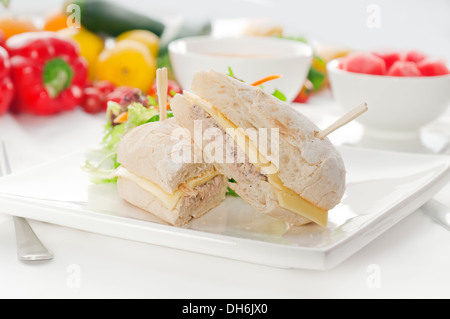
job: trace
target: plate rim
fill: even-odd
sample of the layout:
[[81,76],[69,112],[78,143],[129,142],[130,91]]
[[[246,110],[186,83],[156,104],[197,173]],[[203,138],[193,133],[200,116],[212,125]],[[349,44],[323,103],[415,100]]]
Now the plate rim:
[[[289,268],[319,270],[327,270],[335,267],[346,260],[400,221],[419,208],[442,188],[450,179],[450,156],[441,154],[434,155],[422,154],[400,153],[409,156],[423,156],[441,160],[443,166],[439,174],[408,196],[379,214],[356,230],[349,236],[327,246],[314,248],[295,245],[285,245],[273,242],[209,232],[195,229],[183,228],[112,214],[108,214],[104,211],[88,209],[78,202],[77,207],[63,208],[72,216],[78,215],[75,219],[93,219],[110,224],[126,221],[125,225],[134,229],[138,228],[150,233],[175,233],[177,238],[183,238],[192,237],[196,234],[210,242],[222,241],[228,244],[243,246],[239,249],[266,247],[276,248],[285,252],[295,252],[290,255],[300,255],[305,254],[313,256],[317,263],[313,266],[314,261],[301,261],[287,265],[279,263],[263,262],[258,262],[253,258],[234,258],[223,254],[207,252],[203,249],[190,249],[182,248],[173,245],[157,243],[153,240],[141,240],[134,238],[137,236],[125,236],[121,233],[116,235],[101,231],[79,226],[81,222],[77,220],[76,225],[70,225],[66,222],[51,220],[42,216],[38,218],[29,214],[15,212],[15,215],[44,222],[118,238],[151,244],[224,258],[233,259],[280,268]],[[9,202],[10,206],[15,204],[18,211],[33,207],[36,202],[41,202],[39,209],[48,211],[44,216],[57,213],[61,208],[55,205],[56,201],[29,198],[19,195],[0,193],[0,200]],[[377,231],[371,237],[361,244],[356,245],[351,243],[354,237],[364,237],[370,227],[377,226],[382,223],[392,211],[398,219],[388,227]],[[13,178],[52,164],[75,156],[80,157],[86,153],[85,151],[78,151],[24,170],[0,179]],[[349,146],[339,146],[338,148],[376,153],[380,153],[379,150],[356,148]],[[360,247],[342,255],[348,245]],[[381,152],[391,154],[395,152],[381,150]],[[404,207],[409,205],[413,207],[405,211]],[[12,215],[4,211],[3,206],[0,210],[6,214]],[[69,217],[69,221],[73,221],[75,217]],[[78,214],[83,210],[83,216]],[[67,217],[68,213],[61,215]]]

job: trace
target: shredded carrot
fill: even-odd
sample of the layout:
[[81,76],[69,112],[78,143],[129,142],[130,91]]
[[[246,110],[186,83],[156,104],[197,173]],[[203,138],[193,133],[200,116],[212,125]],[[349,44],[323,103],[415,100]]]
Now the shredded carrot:
[[273,75],[266,77],[252,84],[252,86],[259,86],[267,82],[281,78],[281,75]]
[[116,118],[114,121],[115,124],[120,124],[126,122],[128,118],[128,112],[123,112],[125,113],[122,113],[117,117]]
[[[170,110],[171,109],[171,105],[169,101],[167,104],[167,110]],[[155,106],[155,109],[159,110],[159,106],[157,106],[159,105]]]

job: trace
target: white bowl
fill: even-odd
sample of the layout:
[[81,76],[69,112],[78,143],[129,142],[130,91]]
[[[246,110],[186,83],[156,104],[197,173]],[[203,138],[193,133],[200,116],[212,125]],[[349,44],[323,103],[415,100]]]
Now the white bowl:
[[356,120],[363,126],[364,132],[363,140],[384,142],[400,146],[399,143],[421,144],[421,128],[432,122],[445,112],[450,104],[450,75],[427,77],[401,77],[383,76],[362,74],[345,71],[338,68],[339,59],[329,62],[327,66],[331,88],[334,98],[343,109],[348,111],[365,101],[368,105],[368,111]]
[[281,78],[266,83],[262,86],[267,92],[272,93],[277,89],[285,95],[288,102],[292,102],[300,92],[311,66],[313,51],[309,46],[301,42],[271,37],[248,37],[216,38],[208,36],[201,36],[176,40],[169,44],[170,57],[175,76],[180,85],[186,90],[190,87],[193,74],[198,71],[207,70],[214,70],[222,73],[229,74],[229,67],[237,77],[250,84],[271,75],[281,75]]

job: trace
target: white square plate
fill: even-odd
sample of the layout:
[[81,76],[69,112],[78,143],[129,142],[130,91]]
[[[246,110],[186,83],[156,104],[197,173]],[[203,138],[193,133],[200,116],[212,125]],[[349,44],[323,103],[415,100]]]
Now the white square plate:
[[348,147],[339,147],[347,169],[347,190],[342,203],[330,212],[329,226],[325,229],[313,224],[301,227],[287,228],[284,223],[258,213],[240,199],[231,197],[211,212],[190,224],[187,228],[178,228],[167,225],[153,216],[122,201],[117,194],[115,185],[93,185],[89,183],[88,175],[81,170],[85,157],[83,153],[77,153],[41,166],[0,179],[0,212],[63,226],[125,239],[282,268],[297,268],[323,270],[335,267],[432,198],[450,180],[450,156],[396,153]]

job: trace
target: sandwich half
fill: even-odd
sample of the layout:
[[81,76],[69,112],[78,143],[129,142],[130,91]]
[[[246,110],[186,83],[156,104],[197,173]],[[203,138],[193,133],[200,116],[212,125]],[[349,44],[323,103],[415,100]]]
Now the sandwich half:
[[169,224],[176,226],[184,226],[192,219],[200,217],[217,206],[225,199],[228,188],[228,180],[221,174],[211,164],[186,162],[174,160],[173,153],[180,141],[173,137],[173,132],[181,127],[173,117],[172,118],[164,121],[145,124],[137,127],[126,134],[122,139],[119,146],[117,155],[120,166],[116,172],[118,178],[117,185],[120,197],[131,204],[153,214]]
[[[345,191],[346,173],[343,161],[340,154],[328,138],[321,139],[316,136],[320,129],[306,117],[293,109],[290,105],[265,92],[261,88],[252,86],[229,76],[213,71],[201,71],[194,75],[190,90],[178,95],[172,100],[171,107],[179,123],[194,135],[201,129],[204,138],[195,140],[204,150],[217,141],[225,141],[223,160],[214,156],[203,154],[214,164],[218,171],[234,182],[229,185],[241,198],[250,204],[258,211],[293,225],[302,225],[314,222],[326,228],[328,220],[328,212],[340,203]],[[277,132],[277,142],[272,134],[266,133],[267,141],[262,149],[261,136],[248,133],[262,130]],[[234,157],[234,161],[229,160]]]

